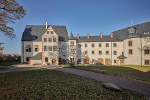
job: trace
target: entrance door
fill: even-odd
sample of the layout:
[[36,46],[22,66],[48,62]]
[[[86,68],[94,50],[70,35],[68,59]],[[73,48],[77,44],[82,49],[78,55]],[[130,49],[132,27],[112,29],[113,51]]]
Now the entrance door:
[[124,65],[124,59],[120,59],[120,65]]
[[52,59],[52,65],[56,65],[56,60],[54,59]]
[[89,59],[88,58],[84,58],[84,64],[89,64]]
[[105,65],[110,65],[110,59],[105,59]]
[[101,65],[103,65],[103,59],[102,58],[98,58],[98,63]]

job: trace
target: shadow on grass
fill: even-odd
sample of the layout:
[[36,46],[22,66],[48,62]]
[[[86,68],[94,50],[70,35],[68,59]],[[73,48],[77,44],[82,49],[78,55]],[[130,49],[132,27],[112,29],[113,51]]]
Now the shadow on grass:
[[21,63],[20,61],[2,61],[4,62],[0,62],[0,66],[10,66]]
[[[67,68],[71,68],[83,70],[96,72],[104,74],[109,75],[117,76],[130,79],[138,80],[150,83],[150,71],[145,72],[138,70],[134,68],[121,66],[109,66],[101,65],[99,66],[77,66],[69,67]],[[100,70],[105,70],[105,72],[99,71]],[[93,70],[95,69],[100,69],[98,70]]]

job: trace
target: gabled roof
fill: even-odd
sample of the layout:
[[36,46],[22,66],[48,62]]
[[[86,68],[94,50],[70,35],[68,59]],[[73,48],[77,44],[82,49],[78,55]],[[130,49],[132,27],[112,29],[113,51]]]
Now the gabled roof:
[[[42,36],[46,31],[46,26],[44,25],[26,25],[26,27],[23,33],[21,41],[41,41],[42,40]],[[68,33],[65,26],[58,26],[52,25],[48,25],[48,27],[51,26],[52,28],[56,33],[59,37],[59,40],[62,41],[67,41],[69,37],[68,34]]]
[[[112,33],[122,40],[129,38],[136,37],[141,37],[150,36],[150,34],[145,34],[143,33],[145,32],[149,32],[150,33],[150,21],[148,22],[147,22],[139,24],[132,26],[122,29],[114,31]],[[128,29],[129,31],[130,27],[131,29],[132,27],[136,29],[136,33],[132,35],[129,35]]]

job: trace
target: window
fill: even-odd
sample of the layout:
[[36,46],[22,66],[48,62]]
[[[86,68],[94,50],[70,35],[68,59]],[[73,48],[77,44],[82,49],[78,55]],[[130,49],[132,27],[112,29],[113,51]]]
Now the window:
[[129,49],[129,54],[133,54],[132,49]]
[[52,46],[49,46],[49,51],[52,51]]
[[117,62],[117,60],[114,60],[115,65]]
[[31,52],[31,47],[27,46],[25,49],[26,49],[26,52]]
[[87,51],[85,51],[85,54],[87,54]]
[[85,47],[87,47],[87,44],[85,44]]
[[56,51],[57,49],[57,47],[55,46],[53,46],[53,51]]
[[78,44],[78,48],[81,48],[81,44]]
[[99,55],[102,55],[102,51],[99,51]]
[[35,52],[39,51],[38,50],[38,48],[35,48]]
[[113,43],[113,47],[117,47],[117,44],[115,43]]
[[132,46],[132,41],[128,41],[128,46]]
[[109,55],[109,51],[106,51],[106,55]]
[[71,41],[70,44],[73,45],[74,45],[74,41]]
[[99,47],[102,47],[101,43],[99,43]]
[[112,52],[115,54],[113,55],[117,55],[117,51]]
[[35,52],[38,52],[38,45],[35,45]]
[[45,57],[45,62],[48,62],[48,57]]
[[73,49],[71,49],[71,53],[74,54],[75,52],[75,50]]
[[106,47],[109,47],[109,43],[106,43]]
[[59,45],[61,45],[61,42],[59,42]]
[[26,61],[30,61],[30,58],[32,57],[26,57]]
[[92,63],[95,63],[95,59],[92,59]]
[[49,34],[49,31],[47,31],[47,34]]
[[56,42],[56,38],[53,38],[53,42]]
[[44,38],[44,42],[47,42],[47,38]]
[[94,50],[93,52],[92,50],[92,54],[95,54]]
[[144,50],[144,54],[150,54],[149,51],[150,50]]
[[145,65],[149,65],[150,64],[149,60],[145,60]]
[[53,34],[53,31],[51,31],[51,34]]
[[65,51],[65,46],[63,45],[62,46],[62,47]]
[[66,54],[64,52],[61,54],[65,57]]
[[52,40],[53,39],[49,38],[49,42],[52,42]]
[[59,48],[59,52],[62,52],[62,48]]
[[79,49],[78,51],[78,55],[81,55],[81,51]]
[[81,59],[78,59],[77,62],[77,64],[81,64]]
[[44,51],[47,51],[47,46],[44,46]]
[[93,42],[92,47],[94,47],[95,46]]

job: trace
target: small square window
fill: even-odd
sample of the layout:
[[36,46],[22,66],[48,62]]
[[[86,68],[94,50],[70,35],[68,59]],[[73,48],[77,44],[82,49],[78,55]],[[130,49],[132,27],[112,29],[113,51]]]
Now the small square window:
[[106,47],[109,47],[109,43],[106,43]]
[[49,46],[49,51],[52,51],[52,46]]
[[92,47],[94,47],[94,43],[93,42]]
[[144,54],[149,54],[149,50],[144,50]]
[[44,42],[47,42],[47,38],[44,38]]
[[51,34],[53,34],[53,31],[51,31]]
[[85,54],[87,54],[87,51],[85,51]]
[[128,46],[132,46],[132,41],[128,41]]
[[102,55],[102,51],[99,51],[99,55]]
[[117,44],[115,43],[113,43],[113,47],[117,47]]
[[56,42],[56,38],[53,38],[53,42]]
[[145,60],[145,65],[149,65],[150,64],[149,60]]
[[100,48],[102,46],[100,42],[99,45]]
[[52,42],[52,40],[53,39],[49,38],[49,42]]
[[47,46],[44,46],[44,51],[47,51]]
[[133,53],[131,48],[130,50],[129,48],[129,54],[132,54]]
[[94,50],[93,52],[92,50],[92,54],[95,54]]
[[87,44],[85,44],[85,47],[87,47]]
[[117,55],[117,51],[114,51],[114,55]]
[[106,55],[109,55],[109,51],[106,51]]

